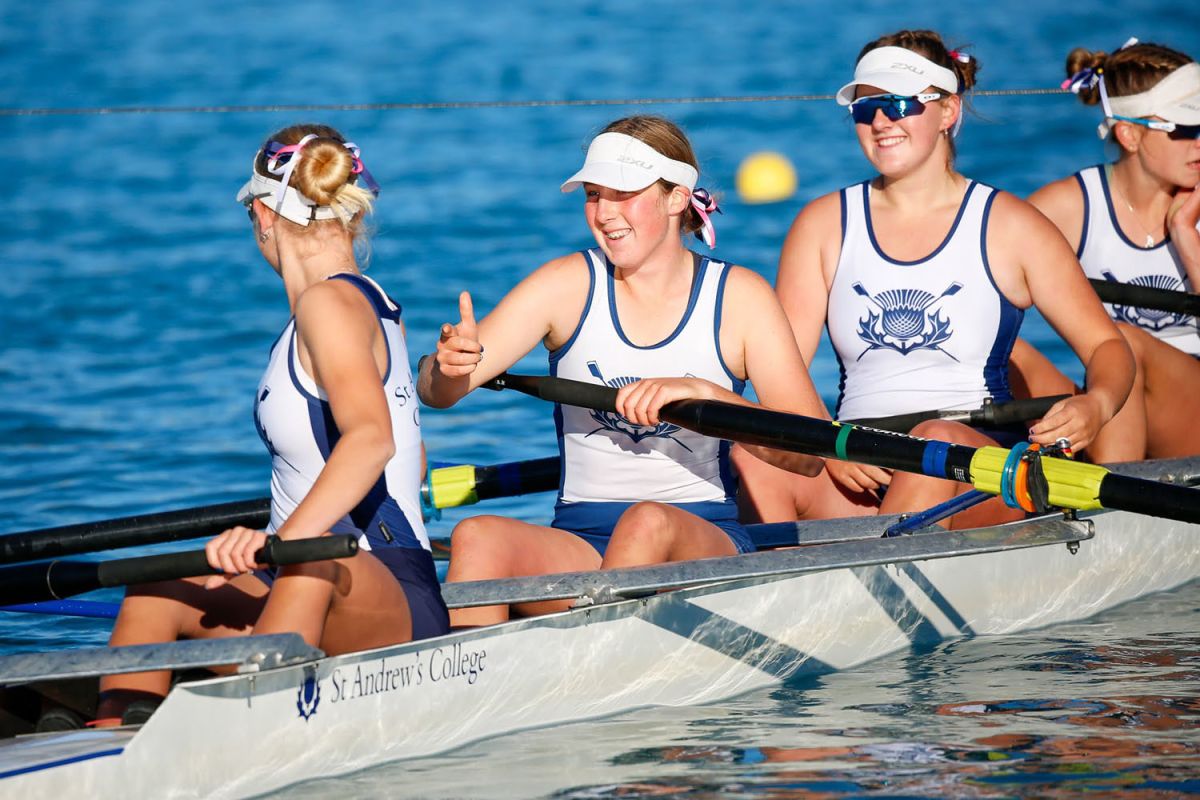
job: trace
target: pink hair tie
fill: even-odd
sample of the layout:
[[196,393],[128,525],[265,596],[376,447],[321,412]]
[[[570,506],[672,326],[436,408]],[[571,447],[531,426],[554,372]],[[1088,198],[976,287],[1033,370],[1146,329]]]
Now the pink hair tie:
[[713,213],[723,213],[709,191],[702,188],[696,188],[691,195],[691,204],[702,220],[702,228],[696,232],[696,236],[702,240],[710,249],[715,248],[716,240],[715,229],[709,215]]
[[951,58],[962,63],[969,63],[971,60],[971,56],[965,53],[961,53],[956,50],[951,50],[947,52]]
[[[267,164],[267,169],[271,174],[280,176],[281,187],[277,201],[275,210],[277,214],[282,207],[291,176],[296,164],[300,161],[302,148],[311,140],[318,138],[316,134],[307,134],[296,145],[287,145],[274,150],[270,155]],[[285,155],[289,156],[285,164],[279,165],[280,158]]]

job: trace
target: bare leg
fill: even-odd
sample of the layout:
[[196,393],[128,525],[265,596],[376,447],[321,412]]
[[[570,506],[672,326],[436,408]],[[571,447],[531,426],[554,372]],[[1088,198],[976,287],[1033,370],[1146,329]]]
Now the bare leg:
[[[897,471],[880,508],[880,513],[885,514],[920,511],[950,499],[970,489],[970,485],[910,473]],[[915,436],[978,447],[998,444],[993,439],[961,423],[934,420],[919,424],[911,433]],[[946,526],[955,529],[993,524],[1023,518],[1024,511],[1009,508],[998,498],[987,501],[951,517]]]
[[[337,562],[320,562],[283,567],[271,590],[254,575],[239,575],[219,589],[205,590],[202,577],[129,588],[110,638],[110,646],[241,636],[257,633],[296,632],[331,655],[411,640],[411,619],[404,591],[386,567],[367,551]],[[132,694],[166,696],[172,679],[169,670],[102,677],[100,691],[107,693],[98,710],[98,718],[118,716]],[[231,669],[218,667],[213,671],[224,672]]]
[[[601,558],[598,552],[584,540],[566,531],[492,515],[486,515],[462,520],[452,532],[450,564],[446,579],[447,583],[500,578],[528,576],[597,569],[601,566]],[[511,614],[508,605],[452,609],[449,616],[453,627],[489,625],[507,620]],[[570,606],[569,600],[519,605],[514,610],[522,615],[535,615],[564,610]]]
[[308,643],[332,655],[407,642],[412,639],[412,619],[405,592],[389,569],[369,552],[362,551],[348,559],[294,565],[281,568],[254,629],[255,634],[286,632],[300,633]]
[[603,560],[602,568],[613,568],[732,555],[737,554],[737,549],[730,537],[714,524],[680,508],[662,503],[642,502],[633,505],[623,513],[614,530]]
[[1053,364],[1048,358],[1022,338],[1018,338],[1015,343],[1009,360],[1009,382],[1013,396],[1020,399],[1063,394],[1075,394],[1079,392],[1078,387]]
[[[265,604],[268,587],[253,575],[241,575],[220,588],[210,591],[204,588],[204,577],[129,587],[109,640],[110,646],[171,642],[181,638],[205,639],[249,635],[255,620]],[[119,716],[129,700],[113,693],[130,693],[165,696],[170,688],[171,673],[167,671],[149,672],[107,676],[100,678],[100,690],[111,697],[102,699],[96,715],[101,719]]]
[[1147,456],[1154,458],[1173,458],[1200,454],[1200,425],[1195,424],[1197,413],[1200,409],[1200,361],[1140,329],[1129,327],[1123,331],[1145,376],[1145,413],[1147,428]]
[[815,477],[800,476],[771,466],[736,445],[730,453],[741,479],[738,501],[742,520],[748,522],[788,522],[800,519],[822,519],[877,514],[878,500],[870,493],[852,493],[834,482],[825,470]]

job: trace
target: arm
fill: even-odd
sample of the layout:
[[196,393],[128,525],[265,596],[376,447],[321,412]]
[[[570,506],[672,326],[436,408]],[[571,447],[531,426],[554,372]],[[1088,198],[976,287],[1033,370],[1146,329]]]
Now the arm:
[[1200,190],[1181,190],[1177,192],[1168,213],[1167,222],[1169,233],[1190,282],[1193,292],[1200,292],[1200,231],[1196,228],[1200,219]]
[[1000,193],[994,201],[987,239],[994,277],[1002,292],[1017,306],[1035,305],[1047,321],[1068,344],[1085,366],[1086,393],[1057,403],[1031,431],[1031,440],[1045,445],[1066,437],[1075,449],[1085,448],[1095,437],[1096,433],[1122,406],[1134,380],[1134,362],[1128,346],[1092,290],[1070,246],[1053,223],[1033,207],[1008,194]]
[[[810,204],[796,217],[782,249],[776,285],[776,293],[789,320],[805,364],[812,364],[820,341],[828,310],[828,298],[840,259],[842,242],[841,193],[835,192],[822,196]],[[872,491],[890,482],[890,472],[874,466],[831,460],[826,462],[826,469],[835,481],[853,492]],[[831,416],[822,403],[820,417],[828,420]],[[761,458],[764,454],[757,450],[751,450]]]
[[523,280],[506,295],[491,313],[476,325],[470,295],[464,291],[460,297],[460,323],[443,325],[434,357],[423,359],[418,377],[418,394],[422,401],[435,408],[448,408],[468,393],[505,371],[542,341],[551,349],[563,345],[578,323],[587,295],[589,273],[583,255],[576,253],[547,263]]
[[[395,451],[388,403],[381,382],[381,369],[374,352],[382,337],[375,314],[364,297],[353,286],[335,281],[313,285],[296,302],[296,328],[302,360],[326,395],[341,436],[307,495],[276,533],[282,540],[321,537],[369,492]],[[243,573],[254,566],[253,554],[266,538],[264,533],[236,527],[211,540],[206,547],[211,563],[227,573]],[[211,588],[223,584],[223,576],[212,576],[207,585]]]
[[811,364],[819,344],[827,312],[828,296],[836,271],[841,249],[841,193],[835,192],[817,199],[804,208],[793,222],[782,248],[776,283],[776,293],[789,322],[805,364]]

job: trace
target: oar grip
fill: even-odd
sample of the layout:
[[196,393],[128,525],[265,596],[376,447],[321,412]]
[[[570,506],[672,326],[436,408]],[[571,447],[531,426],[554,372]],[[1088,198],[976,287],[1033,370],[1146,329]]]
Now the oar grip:
[[[59,599],[98,589],[208,575],[216,573],[209,565],[204,549],[98,562],[76,561],[40,562],[9,567],[0,571],[0,606]],[[275,566],[349,557],[358,551],[357,539],[352,535],[346,534],[295,541],[272,540],[255,554],[259,563]]]
[[547,401],[605,411],[615,411],[616,389],[602,385],[562,379],[550,379],[539,376],[516,375],[507,373],[503,373],[485,385],[488,389],[512,389]]
[[1003,403],[990,403],[970,414],[970,424],[982,427],[1001,427],[1020,424],[1041,417],[1055,404],[1070,397],[1071,395],[1059,395],[1015,400]]
[[1101,300],[1108,303],[1185,314],[1192,316],[1200,315],[1200,295],[1183,292],[1092,278],[1088,280]]

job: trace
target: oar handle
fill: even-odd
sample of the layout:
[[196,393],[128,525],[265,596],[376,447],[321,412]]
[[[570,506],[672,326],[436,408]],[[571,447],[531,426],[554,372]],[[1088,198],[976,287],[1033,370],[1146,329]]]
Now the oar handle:
[[1057,402],[1066,399],[1071,395],[1057,395],[997,403],[989,402],[977,409],[965,410],[929,410],[885,417],[848,420],[850,424],[893,432],[906,433],[922,422],[937,419],[959,422],[975,427],[987,428],[1017,425],[1042,416]]
[[1108,303],[1196,316],[1200,316],[1200,295],[1183,292],[1093,278],[1088,280],[1101,300]]
[[503,373],[487,383],[484,387],[495,390],[510,389],[547,401],[605,411],[616,412],[615,402],[619,390],[608,386],[566,379]]
[[[58,561],[24,564],[0,570],[0,606],[59,599],[98,589],[215,574],[209,564],[204,549],[98,562],[72,561]],[[271,540],[255,554],[259,564],[277,566],[350,557],[358,551],[357,539],[352,535],[347,534],[294,541]]]

